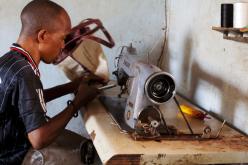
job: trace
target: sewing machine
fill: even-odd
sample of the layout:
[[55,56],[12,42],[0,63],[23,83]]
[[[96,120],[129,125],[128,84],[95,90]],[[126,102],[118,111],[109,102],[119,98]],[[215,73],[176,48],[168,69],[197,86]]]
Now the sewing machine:
[[[122,131],[130,133],[135,140],[152,139],[211,139],[219,137],[211,135],[211,128],[207,126],[204,128],[203,132],[194,133],[187,119],[181,109],[180,105],[175,96],[176,92],[176,87],[173,76],[154,65],[150,64],[137,54],[136,50],[131,46],[129,47],[122,47],[121,53],[117,58],[117,70],[113,72],[117,79],[117,83],[120,87],[120,92],[117,97],[111,97],[101,96],[100,100],[108,110]],[[161,104],[162,105],[173,99],[178,107],[175,111],[179,110],[190,132],[191,133],[183,133],[174,126],[167,123],[160,109]]]
[[135,130],[140,134],[143,134],[149,136],[159,136],[159,132],[158,129],[167,126],[163,119],[163,116],[160,111],[159,105],[165,103],[172,98],[175,94],[175,83],[173,77],[169,73],[162,71],[157,67],[153,65],[149,64],[145,62],[135,53],[134,48],[130,47],[125,49],[123,49],[120,55],[118,60],[117,69],[114,73],[117,78],[117,82],[121,87],[121,91],[120,96],[124,93],[128,94],[127,100],[125,108],[124,119],[128,126]]

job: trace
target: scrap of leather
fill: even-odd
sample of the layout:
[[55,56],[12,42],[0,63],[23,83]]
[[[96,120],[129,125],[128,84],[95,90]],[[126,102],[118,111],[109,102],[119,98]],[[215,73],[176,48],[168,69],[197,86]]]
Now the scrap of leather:
[[[99,19],[93,19],[89,18],[82,21],[76,26],[72,28],[70,33],[66,36],[65,41],[65,47],[61,53],[54,62],[54,64],[59,64],[60,68],[64,71],[66,75],[70,80],[74,80],[76,78],[84,76],[84,72],[89,72],[101,78],[107,82],[109,79],[108,67],[106,58],[100,45],[104,45],[110,48],[112,48],[115,44],[111,36],[108,32],[104,27],[102,23]],[[99,32],[103,34],[99,36],[95,34]]]
[[90,40],[83,40],[85,41],[81,42],[73,52],[71,56],[69,56],[64,60],[60,63],[58,65],[64,72],[69,79],[72,80],[82,76],[85,72],[89,72],[107,81],[109,80],[109,74],[108,63],[105,55],[100,44],[94,41]]

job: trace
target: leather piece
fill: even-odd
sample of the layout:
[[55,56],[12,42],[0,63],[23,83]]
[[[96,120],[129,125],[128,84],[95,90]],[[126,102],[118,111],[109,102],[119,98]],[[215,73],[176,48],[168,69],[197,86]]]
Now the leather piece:
[[80,43],[74,51],[71,56],[69,56],[64,60],[60,63],[58,65],[64,72],[69,79],[73,80],[79,77],[82,77],[85,72],[89,72],[103,79],[107,82],[109,79],[109,74],[108,63],[105,55],[100,44],[94,41],[90,40],[86,40]]

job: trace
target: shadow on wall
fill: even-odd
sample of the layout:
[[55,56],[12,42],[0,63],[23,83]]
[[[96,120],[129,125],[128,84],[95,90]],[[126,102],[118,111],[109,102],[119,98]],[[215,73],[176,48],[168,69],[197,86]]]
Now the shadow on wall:
[[[230,125],[233,126],[234,121],[235,112],[240,110],[237,107],[239,102],[245,105],[245,107],[248,107],[248,96],[244,93],[234,86],[225,81],[224,81],[218,77],[215,76],[208,73],[201,68],[197,62],[193,60],[193,45],[195,46],[193,39],[192,39],[189,34],[185,41],[183,63],[182,69],[181,71],[182,75],[182,79],[189,89],[188,92],[183,94],[187,98],[197,105],[199,105],[197,102],[196,97],[196,93],[201,82],[204,81],[213,86],[220,91],[221,91],[218,99],[220,100],[220,110],[215,110],[219,112],[217,113],[208,109],[209,112],[212,113],[218,118],[227,120]],[[244,132],[246,128],[242,127],[244,128],[238,128],[238,130],[243,129],[242,132]],[[247,117],[241,115],[240,113],[240,118],[245,118]],[[243,125],[246,124],[245,122]],[[169,61],[168,59],[167,62]],[[208,92],[210,91],[205,91]]]
[[192,54],[191,51],[192,53],[193,42],[192,38],[188,36],[191,36],[191,33],[189,33],[186,38],[185,41],[183,52],[184,52],[183,59],[183,64],[181,74],[182,72],[182,79],[185,84],[186,87],[189,87],[191,83],[191,63],[193,56],[192,58]]

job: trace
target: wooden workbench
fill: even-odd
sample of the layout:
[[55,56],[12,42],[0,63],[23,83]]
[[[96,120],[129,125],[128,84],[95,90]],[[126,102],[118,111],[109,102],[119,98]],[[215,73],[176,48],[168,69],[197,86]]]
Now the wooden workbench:
[[[103,164],[119,164],[117,165],[126,164],[177,164],[175,165],[184,164],[218,164],[241,163],[248,163],[248,137],[245,136],[225,125],[223,128],[219,139],[199,141],[201,140],[173,140],[151,141],[136,141],[132,139],[130,135],[122,132],[120,130],[99,100],[94,100],[87,108],[86,112],[84,112],[84,116],[85,126],[92,139],[96,149]],[[182,131],[187,132],[188,130],[185,123],[179,113],[175,104],[172,101],[161,107],[167,123],[175,126]],[[216,134],[222,123],[213,118],[203,120],[188,118],[194,132],[201,132],[206,124],[212,128],[212,133]],[[177,96],[179,103],[193,106],[181,98]],[[113,92],[110,93],[106,93],[106,95],[113,95]]]

